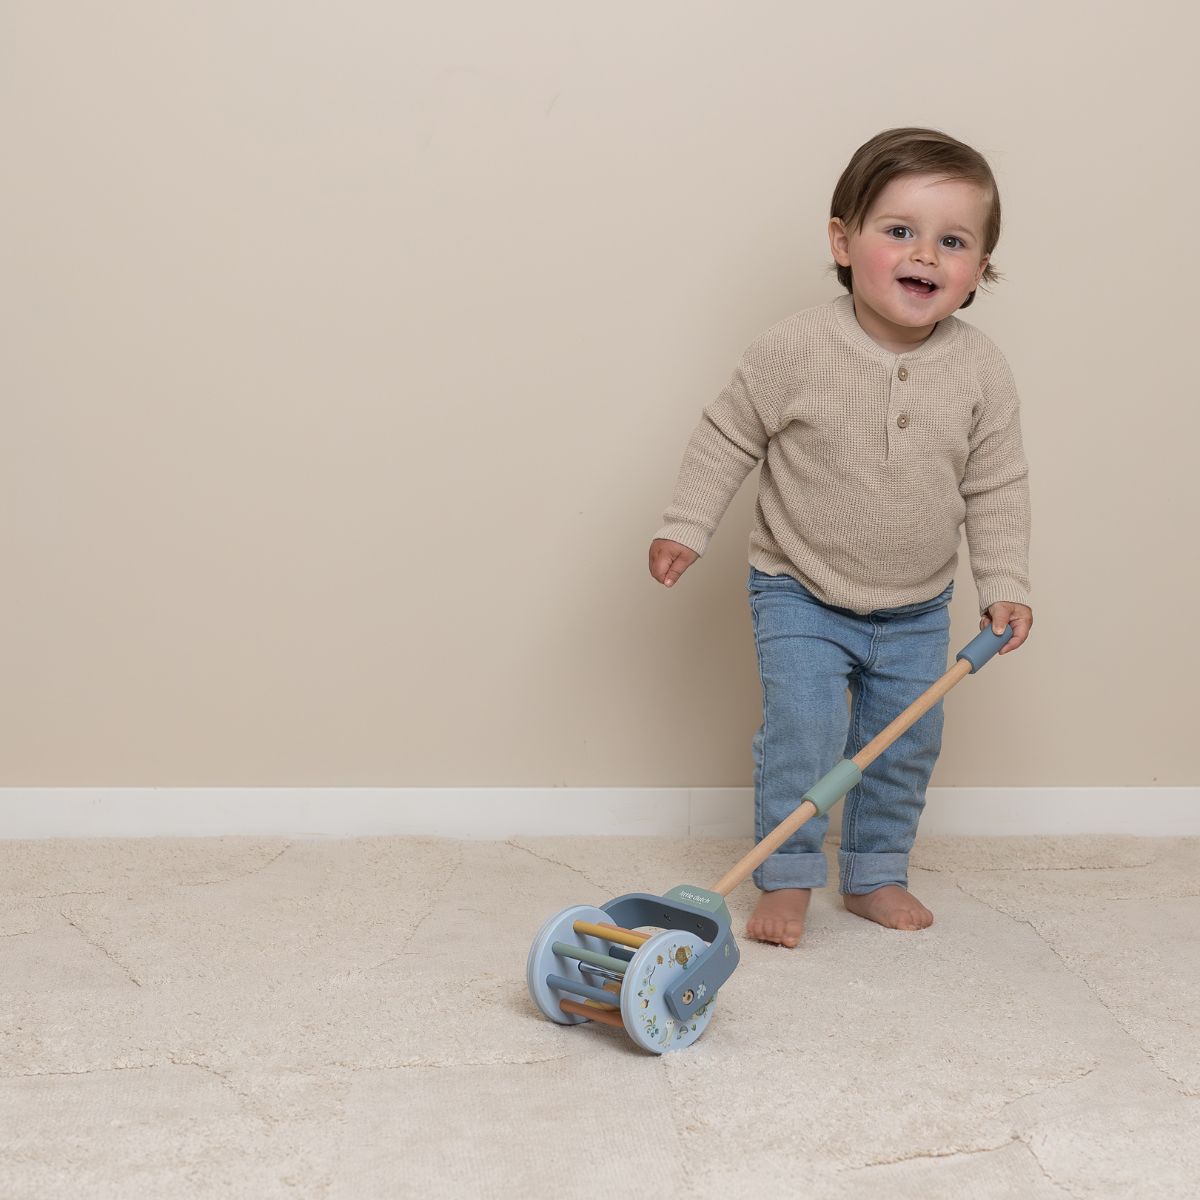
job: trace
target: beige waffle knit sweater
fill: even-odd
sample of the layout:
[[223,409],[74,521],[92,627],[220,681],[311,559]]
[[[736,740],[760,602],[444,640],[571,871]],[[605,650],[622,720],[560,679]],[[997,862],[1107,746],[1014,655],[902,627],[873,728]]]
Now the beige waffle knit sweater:
[[849,293],[784,319],[752,342],[723,392],[706,407],[685,451],[677,482],[657,537],[674,539],[702,555],[735,493],[756,462],[763,462],[748,561],[764,573],[791,575],[825,603],[863,613],[927,600],[944,590],[956,574],[961,527],[964,523],[981,613],[999,599],[1031,605],[1028,563],[1030,509],[1016,386],[1002,353],[981,330],[953,316],[941,320],[925,343],[900,355],[879,346],[858,324]]

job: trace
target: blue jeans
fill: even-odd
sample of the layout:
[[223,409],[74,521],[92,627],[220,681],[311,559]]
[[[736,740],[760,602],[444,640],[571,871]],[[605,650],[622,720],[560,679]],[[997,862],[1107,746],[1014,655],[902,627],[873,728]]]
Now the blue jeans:
[[[763,696],[763,721],[753,740],[756,836],[760,841],[795,809],[807,789],[843,758],[851,758],[947,670],[949,605],[954,585],[927,601],[861,615],[822,603],[796,580],[786,575],[771,576],[752,568],[747,582]],[[927,785],[940,750],[944,710],[940,700],[865,770],[862,779],[843,799],[840,892],[860,895],[891,883],[907,887],[908,859],[924,804]],[[813,817],[756,869],[752,880],[762,890],[822,887],[828,878],[822,845],[829,817]]]

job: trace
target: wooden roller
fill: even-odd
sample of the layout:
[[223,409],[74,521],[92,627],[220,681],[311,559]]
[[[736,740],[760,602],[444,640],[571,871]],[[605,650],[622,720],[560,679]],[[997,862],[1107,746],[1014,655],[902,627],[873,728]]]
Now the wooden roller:
[[560,1008],[565,1012],[576,1015],[617,1028],[624,1029],[624,1024],[619,1012],[614,1009],[604,1009],[597,1007],[592,1007],[563,998],[560,1002]]
[[649,939],[650,935],[641,934],[613,925],[593,923],[580,920],[573,923],[573,930],[577,933],[602,938],[614,943],[636,949],[640,948]]

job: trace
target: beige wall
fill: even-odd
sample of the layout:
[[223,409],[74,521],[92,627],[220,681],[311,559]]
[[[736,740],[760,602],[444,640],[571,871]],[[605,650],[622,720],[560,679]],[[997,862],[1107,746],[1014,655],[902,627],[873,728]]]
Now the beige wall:
[[[1197,278],[1194,9],[1181,4],[642,4],[24,3],[0,8],[4,262],[0,546],[4,566],[0,714],[0,783],[8,785],[747,785],[759,694],[743,581],[755,477],[746,482],[707,556],[672,594],[650,581],[644,561],[689,431],[752,337],[786,314],[836,296],[825,235],[829,194],[851,151],[882,127],[934,124],[983,150],[999,179],[1007,222],[994,262],[1008,277],[963,315],[1003,346],[1021,388],[1034,503],[1034,637],[950,697],[937,785],[1195,784],[1197,548]],[[964,555],[953,612],[956,644],[975,634],[975,595]]]

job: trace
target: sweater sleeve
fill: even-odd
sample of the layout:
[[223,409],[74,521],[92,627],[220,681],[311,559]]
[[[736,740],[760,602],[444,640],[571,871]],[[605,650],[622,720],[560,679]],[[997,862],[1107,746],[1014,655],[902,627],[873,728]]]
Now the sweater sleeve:
[[777,431],[772,393],[754,363],[755,346],[750,348],[718,397],[706,407],[686,447],[670,502],[664,513],[664,524],[653,536],[677,541],[703,556],[711,538],[743,480],[764,456],[770,436]]
[[1024,453],[1019,415],[1019,400],[1013,375],[999,350],[981,371],[982,397],[974,418],[969,445],[969,458],[959,489],[966,506],[965,522],[970,559],[981,614],[998,600],[1031,605],[1028,559],[1031,522],[1028,483],[1028,468]]

